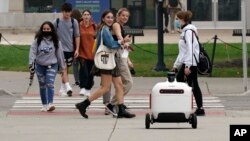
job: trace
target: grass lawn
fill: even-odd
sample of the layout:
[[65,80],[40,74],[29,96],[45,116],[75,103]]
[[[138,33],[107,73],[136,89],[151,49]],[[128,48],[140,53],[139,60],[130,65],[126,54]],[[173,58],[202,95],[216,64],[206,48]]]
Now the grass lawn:
[[[241,44],[232,44],[228,45],[222,44],[217,44],[216,47],[214,57],[214,64],[212,76],[217,77],[242,77],[243,74],[242,69],[242,49]],[[157,44],[138,44],[133,46],[135,51],[130,53],[130,57],[134,64],[136,72],[136,76],[152,77],[161,76],[165,76],[167,72],[161,71],[155,71],[154,69],[156,66],[158,59],[157,51],[158,49]],[[28,60],[29,50],[30,46],[26,45],[15,45],[11,46],[5,45],[0,45],[0,53],[1,51],[0,60],[0,70],[17,71],[28,71]],[[164,62],[167,69],[171,69],[178,53],[178,49],[177,44],[164,44]],[[213,43],[209,43],[204,46],[208,53],[212,60]]]

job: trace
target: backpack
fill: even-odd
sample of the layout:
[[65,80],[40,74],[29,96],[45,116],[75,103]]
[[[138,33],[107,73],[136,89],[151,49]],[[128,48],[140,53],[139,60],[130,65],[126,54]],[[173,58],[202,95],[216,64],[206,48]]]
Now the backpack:
[[169,0],[169,5],[172,7],[177,7],[179,3],[179,0]]
[[[208,55],[206,51],[202,45],[199,41],[199,39],[196,33],[192,29],[188,29],[192,31],[197,39],[199,46],[199,50],[200,50],[198,58],[196,58],[196,57],[193,53],[196,62],[197,64],[197,68],[198,74],[203,75],[207,75],[211,73],[212,71],[212,64]],[[193,33],[192,35],[192,44],[193,42]],[[185,32],[184,35],[185,36]],[[185,41],[185,37],[184,38]]]

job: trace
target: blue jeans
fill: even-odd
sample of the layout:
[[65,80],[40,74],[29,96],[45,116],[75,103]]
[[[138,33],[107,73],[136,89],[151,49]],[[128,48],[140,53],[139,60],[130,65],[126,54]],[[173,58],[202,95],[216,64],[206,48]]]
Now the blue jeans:
[[54,84],[55,78],[57,73],[56,73],[58,68],[58,64],[53,64],[49,66],[41,66],[43,65],[36,64],[36,72],[39,84],[40,91],[40,95],[41,99],[43,105],[51,104],[53,103],[54,91]]

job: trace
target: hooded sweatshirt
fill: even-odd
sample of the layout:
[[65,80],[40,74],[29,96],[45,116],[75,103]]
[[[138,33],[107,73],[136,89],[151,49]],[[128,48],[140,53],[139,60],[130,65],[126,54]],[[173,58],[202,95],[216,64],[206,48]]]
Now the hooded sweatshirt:
[[38,47],[37,40],[34,40],[31,46],[29,56],[29,64],[36,63],[43,66],[47,66],[58,63],[60,70],[63,70],[65,67],[63,49],[62,51],[62,46],[60,40],[59,42],[57,51],[56,49],[55,49],[53,41],[49,38],[43,38],[43,39]]
[[196,59],[195,61],[194,54],[196,58],[199,63],[199,48],[199,44],[197,39],[193,31],[198,35],[197,30],[197,29],[194,25],[190,24],[189,24],[185,26],[184,27],[182,30],[182,34],[181,32],[179,43],[178,42],[179,53],[176,60],[174,64],[174,68],[179,68],[184,64],[189,67],[192,66],[197,66]]

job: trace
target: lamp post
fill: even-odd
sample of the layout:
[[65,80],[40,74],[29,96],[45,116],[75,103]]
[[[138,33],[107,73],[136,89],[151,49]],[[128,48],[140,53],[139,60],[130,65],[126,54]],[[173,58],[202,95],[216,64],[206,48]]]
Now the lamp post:
[[243,65],[243,79],[244,91],[246,92],[248,89],[248,82],[247,78],[248,80],[247,68],[248,60],[247,51],[246,36],[246,5],[245,0],[242,0],[241,3],[241,11],[242,15],[241,13],[242,25],[242,48],[243,48],[242,52],[243,56],[242,55]]
[[157,19],[158,29],[158,61],[154,69],[156,71],[167,71],[166,66],[164,62],[163,55],[164,57],[164,50],[163,45],[164,47],[163,41],[164,43],[163,38],[163,0],[158,0],[157,9],[157,13],[158,21]]

